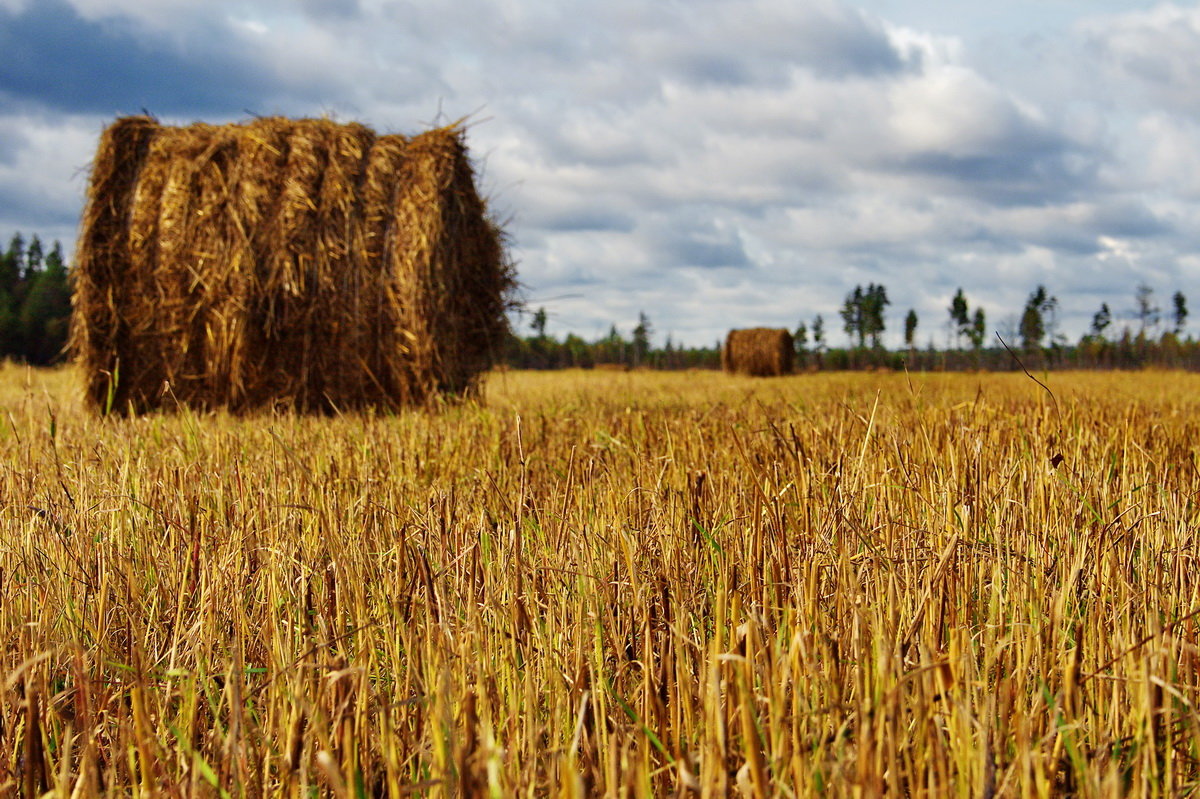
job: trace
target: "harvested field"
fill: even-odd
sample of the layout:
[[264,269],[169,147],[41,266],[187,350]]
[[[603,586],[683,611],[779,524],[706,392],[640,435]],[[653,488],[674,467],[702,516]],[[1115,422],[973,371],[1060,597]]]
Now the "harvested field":
[[220,410],[99,419],[76,394],[74,371],[36,372],[6,366],[0,374],[1,630],[0,793],[74,795],[535,795],[588,796],[758,795],[1183,796],[1200,787],[1200,592],[1196,581],[1200,520],[1200,376],[1180,373],[1050,374],[1045,390],[1020,375],[819,374],[764,382],[714,373],[503,373],[488,378],[482,400],[421,412],[236,416]]

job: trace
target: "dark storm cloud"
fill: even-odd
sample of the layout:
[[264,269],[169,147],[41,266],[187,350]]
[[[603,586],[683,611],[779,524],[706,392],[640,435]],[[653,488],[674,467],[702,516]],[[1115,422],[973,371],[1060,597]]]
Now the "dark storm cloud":
[[1128,238],[1148,238],[1169,235],[1175,232],[1175,226],[1161,216],[1155,213],[1141,201],[1118,200],[1105,203],[1096,210],[1089,221],[1098,234]]
[[[21,225],[28,225],[33,232],[50,230],[73,229],[79,220],[76,208],[64,206],[57,198],[46,197],[30,189],[29,185],[17,181],[0,180],[0,220],[19,220]],[[0,236],[4,236],[4,231],[0,229]]]
[[901,171],[942,180],[974,198],[1000,207],[1072,201],[1095,190],[1095,170],[1102,154],[1057,132],[1024,128],[1000,137],[989,145],[964,152],[952,150],[925,150],[903,154],[898,164]]
[[881,76],[904,69],[905,65],[883,28],[857,13],[841,8],[836,13],[817,15],[807,20],[801,28],[795,31],[796,49],[793,54],[798,63],[808,66],[818,74],[838,78],[852,76]]
[[1064,256],[1086,257],[1095,255],[1103,250],[1097,234],[1085,228],[1064,225],[1042,229],[1023,238],[1017,238],[1010,233],[1003,236],[996,236],[998,247],[1007,248],[1009,252],[1019,252],[1021,247],[1030,244],[1049,249]]
[[0,166],[10,166],[15,164],[18,155],[27,143],[27,138],[19,128],[14,125],[7,124],[8,120],[0,120]]
[[272,91],[272,78],[246,54],[221,49],[236,41],[229,32],[216,30],[186,31],[188,46],[177,46],[143,33],[129,20],[118,16],[102,20],[84,19],[66,0],[37,0],[19,11],[0,10],[0,95],[15,103],[71,112],[124,113],[147,109],[156,114],[237,114],[260,107]]
[[905,171],[946,180],[972,196],[1000,206],[1036,204],[1056,199],[1068,199],[1078,191],[1078,185],[1056,162],[1042,163],[1028,159],[1018,152],[962,155],[942,152],[924,152],[909,155],[901,165]]
[[674,264],[684,267],[697,267],[707,269],[726,268],[745,269],[754,265],[746,250],[742,237],[737,229],[728,227],[694,213],[677,215],[673,218],[655,218],[647,221],[646,225],[650,228],[647,237],[654,264]]
[[672,260],[683,266],[693,266],[707,268],[723,268],[727,267],[744,268],[753,265],[738,239],[717,240],[689,237],[681,237],[672,243],[666,252],[673,256]]
[[611,208],[574,207],[555,210],[549,209],[544,210],[537,220],[538,226],[548,231],[561,232],[603,231],[612,232],[629,232],[635,227],[635,220],[630,214]]

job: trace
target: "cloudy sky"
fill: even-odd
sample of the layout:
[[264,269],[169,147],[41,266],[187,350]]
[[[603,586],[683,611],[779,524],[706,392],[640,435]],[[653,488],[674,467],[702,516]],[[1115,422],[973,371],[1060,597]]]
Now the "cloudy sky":
[[902,316],[913,307],[920,317],[919,341],[945,341],[946,309],[957,286],[986,311],[990,329],[1009,334],[1026,297],[1040,282],[1061,299],[1063,333],[1079,336],[1103,301],[1119,316],[1132,311],[1135,287],[1146,282],[1165,310],[1177,289],[1192,297],[1200,324],[1200,5],[1084,0],[1014,0],[949,4],[931,0],[461,0],[452,3],[343,0],[0,0],[0,237],[36,233],[71,250],[97,134],[117,116],[148,111],[167,123],[231,121],[268,113],[359,120],[382,132],[414,133],[432,124],[470,117],[469,143],[493,210],[507,220],[528,303],[548,309],[551,333],[599,337],[614,323],[627,334],[642,310],[652,319],[656,339],[709,344],[737,325],[794,325],[822,313],[834,344],[845,342],[836,311],[855,284],[884,283],[890,296],[889,343],[898,344]]

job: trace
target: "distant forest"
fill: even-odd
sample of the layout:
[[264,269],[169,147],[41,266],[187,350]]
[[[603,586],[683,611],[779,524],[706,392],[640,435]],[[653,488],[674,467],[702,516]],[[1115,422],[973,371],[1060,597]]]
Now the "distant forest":
[[[838,348],[829,344],[830,324],[822,315],[800,322],[792,332],[798,370],[908,369],[913,371],[1055,369],[1136,369],[1149,366],[1200,370],[1200,343],[1185,333],[1189,313],[1186,296],[1177,290],[1164,310],[1149,285],[1138,285],[1133,292],[1133,309],[1120,325],[1106,302],[1096,311],[1088,332],[1072,343],[1059,330],[1060,301],[1041,285],[1033,289],[1019,313],[997,328],[990,326],[982,307],[973,307],[960,287],[942,317],[931,322],[928,331],[912,308],[903,316],[903,349],[886,349],[881,343],[887,322],[886,308],[891,304],[884,286],[871,283],[849,291],[836,319],[851,345]],[[70,290],[62,247],[56,240],[48,250],[36,234],[27,240],[18,232],[0,256],[0,357],[41,366],[62,361],[69,330]],[[543,369],[579,368],[720,369],[720,341],[706,347],[683,347],[669,337],[655,346],[652,320],[642,312],[636,326],[624,336],[614,324],[606,335],[591,342],[573,333],[559,339],[546,333],[547,315],[544,307],[526,315],[508,335],[502,361],[512,368]],[[928,341],[924,348],[918,345],[919,336]],[[946,342],[940,347],[934,346],[935,337]]]
[[[1189,313],[1185,294],[1176,290],[1166,311],[1158,303],[1151,287],[1139,284],[1133,293],[1134,309],[1121,325],[1106,302],[1097,309],[1088,331],[1076,342],[1069,342],[1059,329],[1060,301],[1039,284],[1029,295],[1020,313],[997,328],[990,328],[983,308],[973,308],[960,287],[942,319],[936,320],[923,348],[918,344],[922,323],[913,308],[903,317],[903,349],[886,349],[881,343],[887,320],[885,309],[890,303],[884,285],[869,284],[848,293],[837,317],[851,346],[830,346],[828,321],[820,314],[792,329],[797,371],[881,369],[923,371],[971,370],[1180,368],[1200,370],[1200,342],[1184,334]],[[504,360],[514,368],[544,369],[609,367],[667,369],[720,368],[720,342],[708,347],[682,347],[668,337],[662,347],[652,346],[652,322],[644,311],[628,337],[622,336],[614,324],[606,336],[590,342],[570,333],[561,341],[545,333],[546,311],[540,308],[530,316],[527,336],[515,330],[509,337]],[[935,335],[946,343],[935,347]]]
[[12,237],[7,249],[0,256],[0,357],[36,365],[48,365],[62,360],[68,333],[71,308],[67,266],[59,242],[55,241],[48,253],[36,234],[27,242],[19,232]]

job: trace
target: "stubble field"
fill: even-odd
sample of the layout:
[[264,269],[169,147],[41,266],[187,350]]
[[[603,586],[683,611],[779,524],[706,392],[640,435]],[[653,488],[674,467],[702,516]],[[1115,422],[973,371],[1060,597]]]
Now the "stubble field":
[[757,381],[709,373],[495,373],[480,401],[423,413],[318,417],[179,413],[103,421],[83,410],[74,373],[4,367],[0,381],[0,793],[141,796],[643,796],[706,795],[1166,796],[1193,793],[1200,784],[1199,376],[1181,373],[1049,374],[1047,391],[1025,375],[820,374]]

